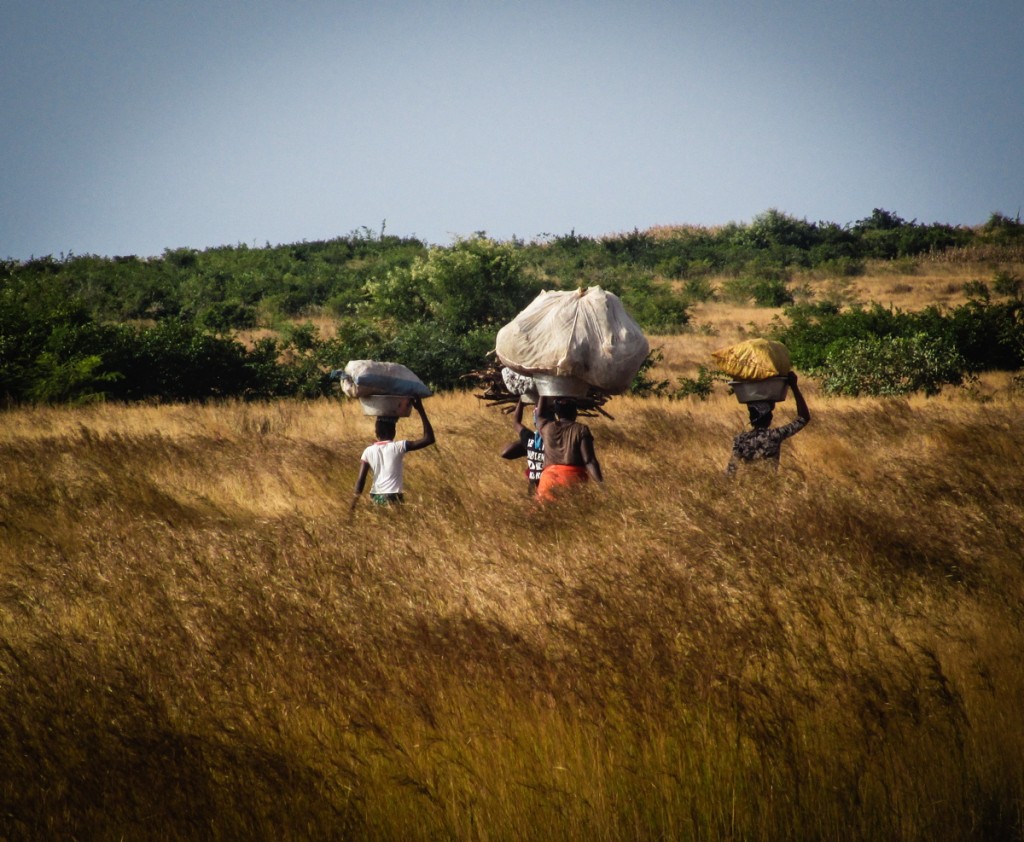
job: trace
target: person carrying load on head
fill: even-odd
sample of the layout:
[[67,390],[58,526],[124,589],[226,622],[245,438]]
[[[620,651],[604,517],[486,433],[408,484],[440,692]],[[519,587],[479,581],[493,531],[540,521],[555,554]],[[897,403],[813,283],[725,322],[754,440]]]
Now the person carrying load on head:
[[358,475],[350,508],[354,510],[364,489],[368,472],[373,472],[373,483],[370,490],[371,501],[379,505],[393,505],[403,502],[403,460],[406,453],[428,447],[435,443],[435,435],[420,398],[413,398],[412,406],[419,414],[423,429],[422,436],[415,441],[401,440],[395,441],[397,419],[389,416],[378,416],[375,421],[375,433],[378,440],[363,451]]
[[[554,499],[556,489],[578,485],[592,479],[598,482],[603,482],[602,470],[595,454],[592,434],[588,426],[577,422],[577,406],[575,401],[569,398],[558,398],[540,397],[537,408],[538,428],[543,438],[544,450],[544,467],[539,480],[536,497],[538,501],[545,502]],[[548,416],[549,404],[553,410],[553,420]]]
[[[526,471],[530,495],[535,495],[545,463],[544,452],[544,440],[539,428],[541,421],[539,407],[535,406],[533,410],[534,430],[530,429],[521,423],[525,405],[521,397],[517,403],[513,417],[514,427],[519,437],[519,441],[525,452],[527,462]],[[553,416],[548,415],[549,421]]]
[[752,429],[739,434],[734,438],[731,457],[726,470],[728,476],[734,475],[739,464],[765,461],[777,470],[782,442],[800,431],[809,423],[811,416],[805,399],[799,389],[797,374],[791,370],[787,376],[796,403],[797,419],[783,426],[774,429],[771,425],[775,403],[771,401],[754,401],[747,404]]

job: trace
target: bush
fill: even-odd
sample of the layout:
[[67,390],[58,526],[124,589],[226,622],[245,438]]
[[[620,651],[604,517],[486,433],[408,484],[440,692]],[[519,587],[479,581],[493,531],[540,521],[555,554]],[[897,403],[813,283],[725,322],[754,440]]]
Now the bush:
[[236,329],[247,329],[255,327],[257,323],[257,316],[255,307],[235,301],[221,301],[208,306],[198,315],[197,322],[204,327],[219,333],[226,333]]
[[[324,371],[357,357],[405,356],[439,389],[457,385],[461,372],[478,366],[489,337],[531,301],[544,283],[566,288],[598,284],[620,296],[631,315],[649,332],[670,333],[688,325],[690,305],[714,297],[709,275],[724,273],[734,277],[722,286],[723,295],[762,306],[786,306],[803,297],[789,282],[794,265],[843,279],[861,271],[868,257],[887,257],[903,273],[921,254],[970,243],[1020,242],[1021,221],[996,214],[979,230],[920,224],[879,208],[854,225],[808,222],[771,209],[747,225],[731,223],[715,229],[677,228],[596,238],[575,235],[502,243],[477,235],[443,248],[366,229],[331,240],[261,248],[243,246],[168,250],[159,258],[76,256],[0,262],[0,400],[185,399],[230,395],[319,394]],[[910,315],[874,309],[838,314],[846,299],[837,294],[831,304],[795,307],[786,340],[799,367],[823,367],[834,343],[871,338],[926,336],[951,340],[970,370],[1019,367],[1024,347],[1021,312],[1024,281],[1003,270],[987,284],[968,285],[969,305],[947,314],[932,312]],[[232,334],[260,323],[282,326],[315,311],[332,313],[343,320],[341,336],[332,341],[283,327],[283,338],[248,350]],[[137,327],[137,320],[157,321],[156,326]],[[663,278],[685,281],[681,291]]]
[[984,281],[978,280],[971,280],[964,283],[961,290],[967,299],[988,302],[990,299],[990,291],[988,286]]
[[486,325],[502,325],[516,316],[540,291],[538,284],[524,276],[522,257],[514,246],[495,242],[480,236],[458,242],[450,248],[435,248],[430,250],[427,257],[416,261],[411,268],[412,285],[422,299],[430,319],[455,332],[468,331]]
[[683,289],[683,295],[686,300],[690,302],[705,302],[713,299],[715,294],[714,288],[709,280],[704,277],[689,278],[684,284]]
[[1024,289],[1024,282],[1012,273],[1005,271],[999,271],[994,274],[992,288],[996,295],[1007,296],[1015,298],[1020,298]]
[[419,322],[403,327],[381,350],[381,358],[406,365],[434,390],[467,388],[466,382],[462,380],[463,375],[483,368],[486,364],[488,354],[494,347],[497,329],[484,327],[462,332],[457,332],[445,326],[426,322]]
[[106,396],[104,386],[122,378],[118,372],[104,372],[102,358],[98,355],[77,356],[63,361],[56,353],[46,351],[37,358],[35,378],[28,391],[28,396],[33,402],[78,404],[102,401]]
[[959,385],[963,382],[966,362],[949,340],[920,334],[908,337],[875,337],[839,342],[831,348],[821,374],[826,393],[853,396],[897,396],[922,391],[927,395],[937,394],[944,385]]
[[784,312],[789,318],[789,325],[777,323],[770,337],[784,343],[789,350],[794,365],[798,368],[813,372],[825,366],[829,352],[834,344],[841,341],[902,334],[909,331],[910,318],[898,310],[888,309],[876,304],[869,308],[856,307],[842,312],[833,301],[789,307]]
[[641,365],[628,390],[630,395],[638,397],[647,397],[662,396],[666,394],[669,386],[669,380],[654,380],[650,374],[654,366],[663,362],[664,356],[660,347],[651,350]]
[[997,370],[1012,371],[1024,367],[1024,301],[1013,300],[997,303],[970,301],[944,315],[933,308],[923,311],[918,317],[919,324],[932,334],[947,333],[965,360],[969,371]]
[[697,378],[678,377],[678,387],[667,396],[671,399],[676,400],[692,397],[702,401],[706,400],[712,395],[714,377],[709,369],[700,365]]
[[625,309],[642,328],[648,331],[661,334],[677,333],[689,322],[688,302],[685,297],[674,292],[667,284],[644,280],[636,282],[624,291],[620,296]]
[[644,361],[634,378],[629,389],[629,394],[638,397],[666,397],[670,400],[678,400],[691,397],[706,401],[712,393],[714,378],[710,371],[704,366],[700,366],[697,378],[679,377],[677,387],[672,389],[669,379],[656,380],[651,377],[651,370],[665,359],[661,347],[652,350]]
[[727,297],[737,303],[746,303],[752,300],[757,306],[766,307],[780,307],[793,303],[794,299],[792,294],[783,278],[759,275],[729,279],[723,283],[723,291]]
[[841,257],[828,259],[815,263],[815,269],[818,273],[827,277],[848,278],[864,275],[865,265],[863,260],[845,256]]

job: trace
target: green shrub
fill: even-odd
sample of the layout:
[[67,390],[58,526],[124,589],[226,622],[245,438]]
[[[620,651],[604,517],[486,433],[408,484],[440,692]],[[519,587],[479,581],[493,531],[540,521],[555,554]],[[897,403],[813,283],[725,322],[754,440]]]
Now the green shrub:
[[941,313],[935,308],[929,308],[917,315],[918,324],[931,335],[948,334],[965,360],[970,371],[996,370],[1011,371],[1024,367],[1024,303],[1020,299],[1004,302],[969,301],[945,314]]
[[645,330],[661,334],[677,333],[683,329],[689,321],[688,300],[683,296],[673,291],[667,284],[646,280],[635,283],[620,295],[624,307],[636,322]]
[[105,386],[121,378],[120,373],[103,371],[103,359],[98,355],[78,356],[62,360],[57,354],[48,351],[42,353],[35,362],[35,376],[27,395],[32,402],[81,404],[102,401],[106,396]]
[[1018,242],[1024,238],[1024,225],[1021,221],[1019,211],[1016,218],[1011,218],[999,212],[994,212],[982,228],[983,234],[1001,243],[1009,243]]
[[209,305],[197,317],[198,324],[215,332],[225,333],[238,329],[247,329],[255,327],[257,323],[257,315],[255,307],[236,301],[221,301]]
[[[969,370],[1019,367],[1024,351],[1021,321],[1022,281],[1001,271],[989,283],[967,288],[969,304],[948,313],[901,314],[874,309],[838,314],[849,298],[838,289],[843,280],[862,271],[867,258],[888,258],[893,271],[912,272],[920,255],[972,242],[1020,241],[1021,221],[996,214],[979,230],[921,224],[880,209],[853,225],[807,222],[771,208],[747,225],[731,223],[715,229],[683,228],[594,238],[575,235],[501,243],[479,234],[446,247],[429,248],[416,238],[398,238],[366,228],[331,240],[258,248],[244,246],[168,250],[159,258],[68,256],[0,261],[0,398],[6,401],[112,399],[199,399],[222,395],[318,394],[323,387],[323,371],[353,358],[405,355],[439,388],[458,384],[459,368],[477,367],[486,339],[524,307],[546,283],[564,289],[598,284],[621,297],[628,311],[649,332],[671,333],[688,325],[690,305],[714,297],[709,275],[732,275],[720,292],[733,300],[774,307],[801,302],[786,333],[796,364],[807,369],[823,366],[834,343],[858,339],[924,335],[952,340]],[[789,281],[794,267],[834,276],[837,294],[812,307]],[[342,319],[341,335],[330,342],[287,326],[315,312],[328,312]],[[258,324],[281,328],[284,338],[246,350],[232,334]],[[139,320],[157,320],[156,326],[137,327]],[[685,281],[681,291],[662,279]]]
[[899,311],[874,304],[870,308],[856,307],[841,312],[835,302],[826,301],[789,307],[784,311],[789,320],[788,325],[777,321],[770,335],[785,344],[789,350],[793,363],[797,368],[813,372],[825,366],[828,354],[834,344],[843,341],[897,335],[909,331],[911,318]]
[[651,350],[641,365],[629,386],[629,394],[638,397],[649,397],[662,396],[666,394],[669,386],[669,380],[655,380],[651,375],[651,370],[665,359],[660,347]]
[[488,353],[494,348],[497,329],[486,327],[465,331],[457,331],[436,323],[418,322],[403,327],[393,338],[382,347],[379,358],[404,364],[435,390],[468,388],[468,383],[461,378],[472,371],[480,370],[486,365]]
[[686,268],[686,277],[690,279],[700,279],[712,274],[715,272],[715,264],[709,257],[701,257],[689,261]]
[[768,307],[781,307],[787,304],[793,303],[794,298],[785,281],[777,279],[757,279],[753,285],[752,292],[755,303],[759,306]]
[[455,332],[469,331],[485,325],[501,325],[510,320],[540,292],[538,284],[523,274],[523,259],[514,245],[501,244],[479,236],[461,241],[449,248],[432,248],[425,259],[416,260],[411,269],[412,282],[426,306],[430,319]]
[[665,278],[674,279],[681,279],[687,277],[688,267],[687,261],[682,256],[676,255],[672,255],[660,261],[655,265],[654,270],[657,274]]
[[988,302],[990,299],[990,291],[988,286],[984,281],[978,280],[971,280],[964,283],[961,290],[967,299]]
[[1004,270],[994,273],[992,289],[997,295],[1016,298],[1020,298],[1024,289],[1024,282],[1014,274]]
[[809,371],[823,371],[835,362],[835,353],[857,341],[924,336],[956,351],[966,374],[986,370],[1015,370],[1024,365],[1024,303],[1019,300],[997,303],[980,300],[972,300],[947,312],[933,306],[912,314],[875,304],[869,308],[855,307],[841,312],[831,304],[802,305],[787,308],[788,324],[776,322],[770,335],[788,346],[795,367]]
[[715,295],[714,287],[708,279],[704,277],[695,277],[687,279],[683,286],[683,295],[686,300],[692,303],[709,301],[713,299]]
[[677,388],[669,393],[668,397],[673,400],[677,400],[692,397],[702,401],[706,400],[711,396],[715,379],[710,370],[704,366],[700,366],[697,378],[679,377]]
[[625,234],[608,236],[601,239],[601,243],[606,251],[616,263],[624,263],[649,268],[653,267],[657,251],[655,241],[648,233],[635,230]]
[[765,307],[780,307],[793,303],[794,299],[785,280],[777,277],[755,276],[744,276],[726,280],[723,284],[723,292],[727,298],[737,303],[743,304],[751,301],[758,306]]
[[937,394],[944,385],[960,385],[964,378],[966,362],[949,340],[920,334],[907,337],[874,337],[842,341],[831,347],[821,373],[823,387],[827,393],[852,396],[897,396],[922,391],[927,395]]
[[737,233],[740,242],[747,243],[761,249],[765,249],[775,246],[794,247],[800,249],[810,249],[819,238],[817,227],[806,220],[799,220],[776,209],[770,209],[756,216],[751,222]]
[[827,277],[848,278],[864,275],[865,270],[865,264],[863,260],[845,256],[818,261],[814,264],[817,272]]

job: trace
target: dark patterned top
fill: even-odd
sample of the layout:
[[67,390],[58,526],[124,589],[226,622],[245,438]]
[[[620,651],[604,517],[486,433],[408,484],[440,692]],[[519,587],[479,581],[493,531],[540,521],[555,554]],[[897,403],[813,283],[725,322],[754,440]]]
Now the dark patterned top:
[[739,461],[752,462],[760,460],[771,460],[778,464],[782,442],[805,427],[808,420],[798,416],[793,422],[777,428],[757,428],[741,433],[734,438],[732,456],[727,470],[730,474],[734,472]]
[[544,462],[543,438],[539,432],[535,433],[524,427],[520,432],[520,440],[526,451],[527,469],[527,476],[531,485],[536,485],[539,481],[540,475],[543,470]]

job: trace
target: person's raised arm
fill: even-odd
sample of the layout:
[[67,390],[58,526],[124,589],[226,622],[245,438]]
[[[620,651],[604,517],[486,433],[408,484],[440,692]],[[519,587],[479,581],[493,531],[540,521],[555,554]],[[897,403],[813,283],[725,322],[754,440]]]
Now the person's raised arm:
[[424,448],[434,444],[436,440],[432,426],[425,412],[421,398],[413,398],[412,405],[418,413],[422,422],[423,430],[421,438],[414,441],[408,441],[406,447],[407,452]]
[[810,422],[811,416],[806,401],[799,388],[798,383],[798,377],[794,371],[790,371],[788,376],[790,385],[796,404],[796,410],[798,417],[802,418],[805,422]]
[[525,405],[521,396],[516,405],[513,418],[514,427],[517,433],[521,433],[525,428],[522,422]]
[[542,428],[550,415],[548,410],[551,405],[551,398],[546,395],[540,395],[537,399],[537,426]]

